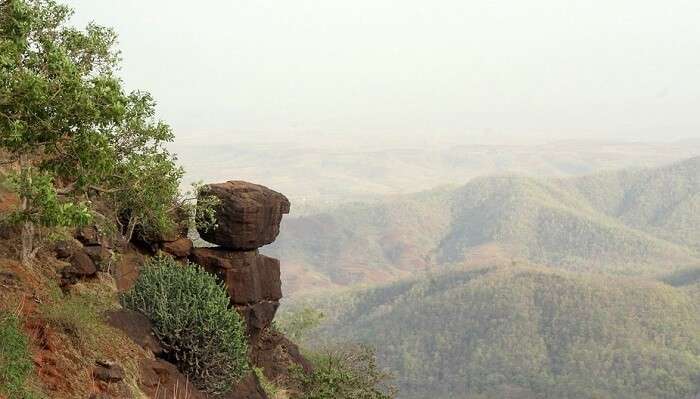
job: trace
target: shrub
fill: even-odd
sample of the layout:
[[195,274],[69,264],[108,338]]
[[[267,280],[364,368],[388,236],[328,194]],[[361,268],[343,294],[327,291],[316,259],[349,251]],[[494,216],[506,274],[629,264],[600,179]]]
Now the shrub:
[[33,364],[30,356],[28,339],[21,330],[19,321],[16,316],[0,313],[0,398],[4,395],[10,399],[30,399],[40,397],[27,389],[27,382],[33,371]]
[[161,341],[164,348],[181,371],[201,390],[214,395],[227,393],[239,378],[249,371],[247,361],[247,348],[244,325],[239,315],[229,307],[229,298],[222,284],[196,264],[181,265],[169,257],[163,256],[149,260],[132,290],[122,296],[123,306],[143,313],[153,322],[154,332]]
[[395,397],[395,387],[386,384],[390,376],[378,368],[373,349],[364,346],[349,345],[307,355],[314,367],[313,372],[307,374],[299,367],[292,368],[293,383],[298,394],[294,399],[391,399]]

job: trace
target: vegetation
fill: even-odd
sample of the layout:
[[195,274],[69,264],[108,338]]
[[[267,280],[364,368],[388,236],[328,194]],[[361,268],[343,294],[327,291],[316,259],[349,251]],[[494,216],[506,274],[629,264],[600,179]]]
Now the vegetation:
[[236,381],[248,371],[245,327],[239,315],[229,307],[229,299],[223,286],[210,274],[197,265],[181,265],[171,258],[164,256],[148,261],[134,287],[121,298],[125,307],[142,312],[153,322],[155,333],[179,369],[183,371],[198,388],[211,394],[220,394],[228,392]]
[[308,354],[314,368],[313,372],[308,374],[297,368],[293,372],[299,399],[324,399],[328,398],[347,399],[389,399],[394,397],[395,391],[393,387],[385,386],[386,381],[390,376],[378,368],[373,350],[365,346],[344,346]]
[[9,220],[22,225],[23,246],[22,259],[26,263],[33,257],[35,228],[78,225],[87,222],[92,214],[108,208],[107,219],[118,225],[124,238],[130,239],[136,225],[140,224],[157,231],[172,226],[171,208],[177,197],[182,170],[174,164],[174,158],[163,146],[173,138],[170,128],[164,123],[154,119],[155,102],[148,93],[136,91],[126,94],[116,72],[120,56],[114,46],[117,37],[112,30],[92,24],[80,31],[68,23],[72,10],[51,0],[8,0],[0,2],[0,132],[0,149],[10,156],[6,162],[16,162],[19,169],[12,178],[20,200],[20,207]]
[[9,399],[32,399],[41,397],[29,387],[29,383],[33,370],[33,365],[29,348],[29,341],[21,329],[20,322],[16,316],[4,313],[0,313],[0,396],[4,395]]
[[348,285],[359,282],[387,281],[433,265],[478,264],[486,259],[504,263],[512,259],[572,270],[653,276],[700,263],[700,251],[696,239],[700,234],[700,195],[700,157],[662,168],[620,172],[570,179],[539,179],[517,176],[478,178],[459,188],[446,188],[399,197],[372,204],[346,204],[330,212],[286,220],[279,238],[269,249],[272,254],[324,276],[336,285]]
[[558,272],[549,269],[518,266],[506,266],[498,268],[459,269],[367,290],[347,293],[324,307],[330,319],[314,334],[320,342],[362,342],[377,348],[380,361],[399,377],[397,381],[403,398],[454,398],[457,392],[465,398],[537,398],[546,397],[588,399],[664,398],[685,399],[700,391],[700,313],[693,299],[681,290],[662,284],[639,279]]

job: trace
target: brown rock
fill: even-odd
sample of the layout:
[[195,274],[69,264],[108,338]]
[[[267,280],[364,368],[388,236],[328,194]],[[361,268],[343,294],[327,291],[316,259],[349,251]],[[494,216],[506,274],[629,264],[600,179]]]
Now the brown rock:
[[162,250],[176,257],[180,258],[189,256],[193,246],[193,244],[191,240],[187,238],[180,238],[176,240],[171,242],[166,242],[162,244]]
[[76,240],[71,239],[69,240],[62,240],[55,243],[54,247],[54,251],[56,255],[57,259],[67,259],[71,257],[75,252],[82,248],[82,244]]
[[135,245],[129,245],[114,264],[112,268],[112,272],[119,292],[124,292],[132,288],[139,276],[141,268],[146,259],[144,255],[136,249]]
[[251,362],[256,366],[262,369],[266,377],[271,381],[287,381],[292,367],[297,366],[309,374],[313,369],[311,363],[303,357],[297,345],[292,342],[279,332],[270,329],[266,329],[251,349]]
[[151,399],[206,399],[206,395],[201,392],[191,385],[187,378],[172,364],[163,360],[142,359],[140,363],[140,370],[139,385],[143,392]]
[[192,250],[191,259],[194,263],[201,265],[210,272],[219,276],[226,284],[232,303],[238,305],[245,305],[264,300],[269,301],[277,301],[282,298],[280,271],[280,264],[278,260],[259,254],[257,250],[237,252],[214,248],[196,248]]
[[255,374],[252,373],[241,379],[231,392],[222,396],[221,399],[269,399],[265,392]]
[[100,234],[96,227],[92,226],[87,226],[77,229],[75,234],[75,238],[79,241],[85,245],[100,245]]
[[64,282],[64,284],[73,283],[80,279],[90,277],[95,275],[97,271],[95,264],[89,256],[83,251],[78,251],[73,254],[70,259],[70,265],[64,268],[61,272]]
[[124,369],[120,366],[116,364],[109,362],[100,362],[93,371],[93,375],[95,379],[106,382],[111,383],[116,383],[121,381],[124,379],[125,375]]
[[100,245],[95,246],[87,246],[82,249],[94,262],[98,263],[102,263],[107,262],[111,259],[113,254],[112,251],[105,247]]
[[149,319],[141,313],[135,311],[124,309],[111,311],[106,314],[107,324],[124,332],[130,339],[143,348],[157,354],[162,353],[162,348],[159,341],[153,333],[152,325]]
[[224,183],[207,185],[200,195],[213,195],[219,198],[220,203],[216,208],[218,226],[207,231],[199,230],[200,236],[207,241],[228,248],[242,250],[251,250],[261,247],[274,241],[279,233],[279,226],[283,215],[290,212],[290,202],[284,195],[263,186],[241,181],[230,181]]
[[235,306],[236,309],[245,321],[247,329],[247,334],[249,338],[249,341],[252,345],[256,343],[261,332],[271,325],[277,310],[279,307],[279,302],[263,301],[254,304],[242,306]]

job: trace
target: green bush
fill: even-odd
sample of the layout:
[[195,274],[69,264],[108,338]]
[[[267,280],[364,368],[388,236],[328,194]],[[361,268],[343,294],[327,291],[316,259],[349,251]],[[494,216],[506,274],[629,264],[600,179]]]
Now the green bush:
[[229,299],[223,285],[199,266],[193,264],[182,266],[171,258],[163,256],[148,261],[134,287],[122,296],[124,307],[144,313],[153,323],[155,333],[180,370],[201,390],[214,395],[226,393],[239,378],[249,371],[247,360],[247,348],[244,325],[239,315],[229,307]]
[[320,352],[306,354],[314,367],[313,373],[305,373],[300,367],[293,367],[292,372],[294,391],[299,393],[293,399],[393,399],[397,390],[386,382],[392,377],[378,368],[374,352],[371,348],[365,346],[347,345]]
[[33,364],[30,356],[28,339],[22,332],[19,321],[16,316],[0,313],[0,398],[4,395],[9,399],[32,399],[40,396],[27,389],[28,381],[33,371]]

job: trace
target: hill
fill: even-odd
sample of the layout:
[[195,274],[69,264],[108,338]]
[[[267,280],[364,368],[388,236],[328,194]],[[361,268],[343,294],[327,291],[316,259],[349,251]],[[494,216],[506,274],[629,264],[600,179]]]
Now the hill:
[[630,143],[587,141],[561,141],[538,145],[469,144],[470,140],[449,144],[399,142],[378,144],[382,137],[360,142],[355,136],[331,135],[325,140],[317,134],[304,137],[300,130],[297,142],[274,142],[269,132],[242,132],[234,138],[229,135],[215,142],[192,138],[178,137],[170,147],[177,153],[187,170],[187,181],[222,181],[235,175],[242,180],[255,181],[287,194],[294,205],[292,215],[309,215],[345,202],[377,200],[388,195],[401,195],[434,188],[439,185],[454,184],[461,185],[473,178],[503,173],[520,173],[535,177],[559,177],[580,176],[606,170],[636,167],[654,167],[700,154],[700,144],[691,142],[663,143]]
[[581,274],[534,267],[508,266],[503,267],[451,270],[427,277],[406,280],[381,287],[345,293],[325,309],[330,319],[314,336],[316,340],[359,341],[376,346],[381,361],[397,375],[403,398],[533,398],[612,399],[691,398],[700,388],[700,315],[690,296],[681,290],[664,284],[640,279]]
[[480,264],[485,259],[497,259],[502,262],[523,261],[571,270],[653,275],[657,275],[700,264],[700,219],[700,158],[693,159],[654,169],[629,170],[567,179],[539,179],[521,176],[498,176],[477,178],[461,187],[447,187],[405,196],[395,196],[380,202],[346,204],[328,212],[285,220],[278,242],[266,250],[293,266],[297,279],[286,282],[289,291],[304,291],[311,281],[317,285],[333,286],[390,281],[430,267],[452,264]]

